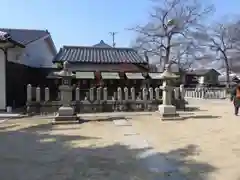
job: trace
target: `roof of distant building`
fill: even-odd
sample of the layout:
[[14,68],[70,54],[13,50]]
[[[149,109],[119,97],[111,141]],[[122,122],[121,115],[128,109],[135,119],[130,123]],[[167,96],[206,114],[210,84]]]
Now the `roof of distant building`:
[[199,76],[204,75],[212,71],[214,71],[220,75],[220,73],[214,69],[194,69],[196,70],[188,71],[187,74],[192,75],[198,75]]
[[53,62],[57,62],[68,61],[72,63],[90,63],[101,64],[99,63],[116,64],[122,63],[131,64],[148,64],[147,60],[141,57],[134,49],[130,48],[114,48],[110,46],[109,48],[104,42],[104,44],[100,42],[99,44],[92,46],[63,46],[55,57],[53,61]]
[[21,29],[14,29],[4,28],[0,28],[0,40],[5,40],[3,41],[10,39],[18,43],[19,44],[24,45],[24,46],[43,37],[50,34],[49,33],[47,30],[39,30]]

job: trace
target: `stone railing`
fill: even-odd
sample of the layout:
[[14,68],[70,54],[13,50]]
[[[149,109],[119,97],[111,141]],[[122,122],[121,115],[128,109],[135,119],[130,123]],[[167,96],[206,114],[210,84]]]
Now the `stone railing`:
[[223,99],[227,98],[227,90],[224,88],[185,88],[185,98],[191,98],[208,99]]
[[[80,88],[73,89],[73,98],[69,102],[70,105],[75,107],[75,111],[78,113],[87,112],[127,111],[152,111],[157,110],[158,105],[162,103],[162,90],[159,88],[143,88],[137,91],[135,88],[119,88],[112,94],[114,95],[109,95],[108,89],[100,87],[98,88],[92,88],[87,92],[83,94]],[[27,112],[29,113],[34,112],[38,113],[51,112],[57,112],[58,108],[62,105],[62,98],[61,93],[57,92],[54,94],[59,94],[58,97],[54,101],[50,96],[50,90],[48,87],[44,88],[37,87],[33,87],[29,84],[27,87]],[[184,95],[184,90],[181,86],[180,88],[176,87],[173,92],[173,98],[172,103],[179,108],[183,107]]]

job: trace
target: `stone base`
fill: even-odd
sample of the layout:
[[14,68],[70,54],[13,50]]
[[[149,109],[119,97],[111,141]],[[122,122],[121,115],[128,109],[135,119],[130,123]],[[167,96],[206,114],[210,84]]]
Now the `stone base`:
[[52,123],[61,122],[76,122],[78,121],[79,123],[79,118],[77,116],[74,112],[74,109],[71,107],[67,106],[63,106],[59,108],[58,114],[57,114],[52,122]]
[[159,105],[158,108],[160,115],[161,119],[164,120],[181,120],[184,119],[180,117],[178,113],[176,113],[176,107],[172,105]]
[[158,108],[159,111],[162,116],[176,116],[176,107],[172,105],[159,105]]
[[58,122],[67,122],[65,123],[74,122],[80,122],[79,117],[78,119],[77,115],[69,116],[59,116],[59,113],[58,116],[57,114],[52,122],[54,124]]
[[61,106],[58,111],[59,116],[73,116],[74,114],[74,109],[72,107],[68,106]]

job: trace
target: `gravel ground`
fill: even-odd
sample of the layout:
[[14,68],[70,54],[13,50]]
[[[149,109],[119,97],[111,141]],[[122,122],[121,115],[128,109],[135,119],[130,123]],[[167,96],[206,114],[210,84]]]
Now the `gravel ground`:
[[164,176],[163,174],[154,174],[140,166],[140,162],[136,160],[135,155],[142,151],[139,149],[132,149],[120,142],[124,135],[119,130],[112,122],[90,122],[83,124],[53,125],[49,124],[49,120],[29,118],[29,119],[10,120],[0,124],[0,177],[4,180],[40,180],[44,179],[55,180],[77,180],[81,179],[85,180],[138,180],[155,179],[156,176]]
[[[139,115],[126,117],[128,121],[127,126],[120,123],[114,123],[112,119],[101,117],[101,121],[93,121],[83,124],[51,125],[48,119],[40,118],[26,118],[15,120],[9,120],[0,124],[0,177],[4,180],[40,180],[44,179],[55,180],[98,180],[163,180],[167,179],[172,180],[190,179],[199,180],[227,180],[225,179],[238,180],[240,177],[240,132],[238,127],[240,126],[240,118],[233,115],[232,110],[231,103],[227,101],[195,101],[191,100],[190,104],[200,107],[200,111],[180,113],[186,119],[179,121],[161,121],[157,113]],[[162,157],[174,167],[171,172],[166,172],[152,171],[148,168],[153,165],[158,166]]]
[[224,180],[228,179],[235,180],[240,180],[240,133],[239,129],[240,125],[240,116],[234,116],[232,104],[228,101],[224,100],[220,101],[198,100],[200,101],[190,100],[190,104],[200,107],[200,110],[188,115],[181,115],[186,117],[185,120],[179,121],[161,121],[157,116],[149,118],[148,116],[141,117],[136,120],[133,119],[131,122],[136,132],[142,135],[157,151],[166,156],[169,160],[179,164],[180,169],[182,169],[186,172],[189,179]]

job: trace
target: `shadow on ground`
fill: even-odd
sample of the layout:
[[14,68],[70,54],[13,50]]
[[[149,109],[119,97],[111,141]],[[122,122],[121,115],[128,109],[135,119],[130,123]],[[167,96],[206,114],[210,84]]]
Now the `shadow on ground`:
[[189,116],[183,117],[184,120],[191,119],[217,119],[221,117],[221,116],[206,115],[193,115]]
[[200,107],[185,107],[184,111],[188,112],[199,111],[208,111],[206,110],[200,109]]
[[86,117],[84,118],[83,116],[83,122],[96,121],[108,122],[109,121],[110,122],[116,120],[126,119],[126,117],[124,116],[115,116],[117,117],[105,116],[106,117],[102,116],[104,117],[99,117],[95,118],[97,117],[93,118]]
[[11,130],[12,124],[7,127],[0,129],[0,140],[1,144],[0,151],[0,177],[4,180],[38,180],[42,179],[55,180],[65,180],[69,179],[74,180],[134,180],[159,180],[172,179],[181,180],[187,173],[190,179],[199,180],[206,180],[209,173],[215,171],[215,167],[207,163],[199,162],[190,159],[190,157],[200,152],[199,147],[192,145],[174,150],[167,153],[162,153],[151,155],[153,157],[163,155],[171,162],[178,166],[180,170],[163,174],[152,173],[142,166],[146,158],[138,159],[136,158],[139,153],[142,153],[148,149],[131,149],[127,146],[116,144],[109,146],[101,147],[97,147],[93,145],[85,147],[84,145],[86,141],[100,141],[101,139],[93,137],[75,136],[64,134],[64,132],[56,134],[52,131],[55,127],[50,124],[42,124],[16,130]]

